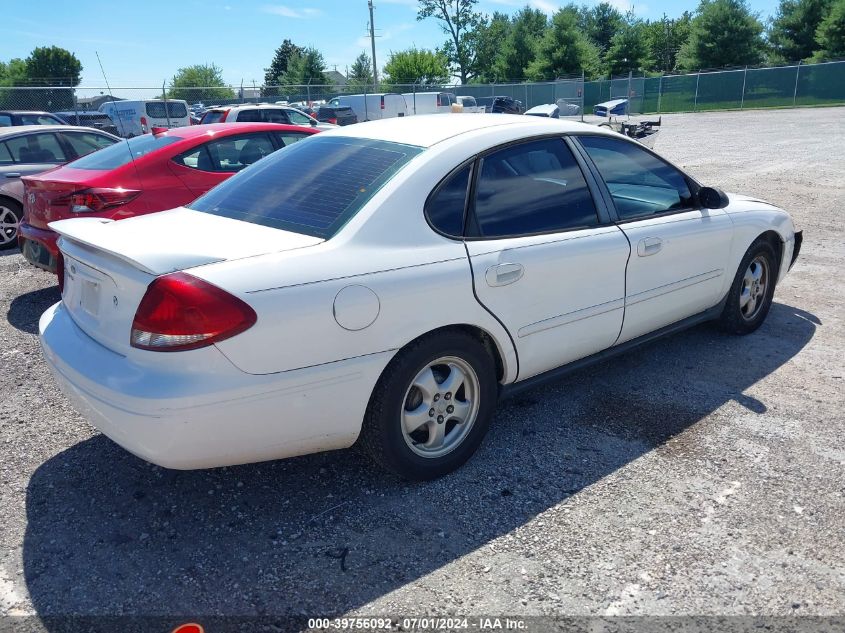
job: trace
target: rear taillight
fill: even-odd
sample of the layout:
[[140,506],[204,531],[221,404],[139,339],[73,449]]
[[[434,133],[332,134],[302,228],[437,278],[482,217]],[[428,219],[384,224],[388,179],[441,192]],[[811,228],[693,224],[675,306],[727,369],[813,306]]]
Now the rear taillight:
[[144,134],[148,132],[149,131],[148,124],[146,117],[142,116],[141,115],[140,119],[142,131]]
[[227,110],[223,112],[219,120],[221,123],[226,121],[229,111]]
[[236,335],[246,330],[256,323],[257,316],[253,309],[240,299],[209,283],[185,273],[179,272],[156,278],[149,286],[136,312],[131,331],[130,342],[132,347],[154,351],[184,351],[208,346]]
[[331,124],[337,124],[337,118],[332,117],[327,119],[327,122]]
[[380,109],[384,110],[385,108],[385,101],[384,96],[382,96],[380,102]]
[[100,212],[110,208],[126,204],[130,202],[140,195],[140,191],[136,190],[117,188],[91,188],[71,194],[69,198],[69,207],[71,212],[78,213]]

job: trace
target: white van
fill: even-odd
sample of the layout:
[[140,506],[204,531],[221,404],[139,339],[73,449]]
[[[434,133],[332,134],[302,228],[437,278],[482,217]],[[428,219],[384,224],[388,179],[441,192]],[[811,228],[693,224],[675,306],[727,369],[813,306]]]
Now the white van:
[[402,117],[406,116],[408,112],[405,99],[399,93],[376,93],[372,94],[340,95],[330,100],[328,106],[349,106],[357,116],[359,122],[389,118]]
[[410,113],[415,114],[424,114],[447,113],[452,111],[452,105],[457,103],[457,98],[453,93],[445,92],[418,92],[414,93],[403,93]]
[[126,100],[105,102],[99,107],[99,111],[108,115],[114,123],[120,136],[129,138],[150,132],[154,127],[171,128],[191,125],[188,105],[185,100],[169,100],[140,100],[134,101]]

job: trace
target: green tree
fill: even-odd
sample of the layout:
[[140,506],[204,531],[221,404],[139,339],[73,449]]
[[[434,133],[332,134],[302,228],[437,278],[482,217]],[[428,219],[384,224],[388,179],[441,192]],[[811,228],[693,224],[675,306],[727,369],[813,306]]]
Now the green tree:
[[215,101],[235,98],[235,93],[224,81],[222,77],[222,70],[214,64],[198,64],[178,69],[171,81],[166,96],[173,99],[183,99],[191,103],[201,101]]
[[677,69],[677,55],[679,50],[688,41],[692,17],[691,12],[685,11],[679,18],[670,19],[664,14],[661,20],[646,23],[644,30],[644,35],[648,52],[648,58],[651,63],[648,69],[663,72],[671,72]]
[[603,53],[609,50],[613,37],[623,26],[625,21],[621,12],[608,2],[602,2],[590,8],[584,6],[579,10],[579,24],[591,40],[599,49]]
[[527,69],[527,77],[536,81],[553,79],[566,75],[580,74],[583,70],[588,77],[597,74],[599,70],[599,50],[582,32],[578,25],[579,11],[574,5],[567,5],[558,11],[552,18],[550,27],[546,29],[538,45],[537,56]]
[[509,15],[495,11],[491,19],[487,20],[478,28],[476,38],[476,66],[474,70],[474,80],[483,83],[491,83],[506,77],[502,55],[502,43],[508,38],[512,25]]
[[476,11],[477,0],[419,0],[417,20],[433,17],[440,22],[441,29],[449,37],[442,50],[453,67],[462,84],[466,83],[476,74],[477,44],[479,33],[485,22],[482,14]]
[[332,83],[325,73],[326,65],[323,56],[316,48],[306,47],[295,53],[288,59],[288,68],[281,77],[281,83],[285,85],[303,85],[307,84],[320,85],[328,85]]
[[828,15],[821,23],[817,30],[816,39],[819,49],[814,55],[814,59],[821,61],[832,58],[845,57],[845,0],[835,0]]
[[35,48],[26,60],[26,73],[31,85],[66,86],[75,86],[79,84],[82,69],[82,65],[73,53],[62,48],[54,46]]
[[26,85],[28,78],[26,61],[19,58],[13,58],[7,63],[0,61],[0,86],[17,86]]
[[270,85],[278,84],[282,75],[287,72],[290,58],[294,55],[302,53],[302,48],[292,43],[291,39],[285,39],[275,52],[269,68],[265,68],[265,84]]
[[622,26],[612,38],[610,47],[605,56],[605,64],[608,71],[611,75],[620,75],[643,70],[651,66],[646,36],[646,28],[643,22],[634,18],[630,13]]
[[689,40],[684,44],[678,56],[678,62],[681,67],[689,70],[758,64],[763,60],[764,44],[762,37],[763,26],[755,14],[751,13],[746,0],[702,0],[692,21]]
[[439,85],[448,81],[449,75],[448,59],[444,53],[440,51],[433,52],[425,49],[418,49],[414,47],[404,51],[391,52],[387,62],[384,67],[385,83],[397,89],[402,88],[410,92],[409,86],[415,84],[419,86],[432,85]]
[[524,79],[526,70],[536,56],[537,45],[541,38],[547,25],[546,15],[542,11],[526,6],[515,15],[508,33],[502,44],[502,48],[499,59],[499,70],[503,79],[520,80]]
[[347,86],[355,91],[358,91],[373,85],[374,81],[371,58],[363,51],[356,59],[352,65],[347,80]]
[[780,62],[809,59],[818,48],[816,40],[816,33],[824,18],[829,14],[831,6],[831,0],[781,0],[775,17],[770,24],[768,39],[772,49],[774,60]]

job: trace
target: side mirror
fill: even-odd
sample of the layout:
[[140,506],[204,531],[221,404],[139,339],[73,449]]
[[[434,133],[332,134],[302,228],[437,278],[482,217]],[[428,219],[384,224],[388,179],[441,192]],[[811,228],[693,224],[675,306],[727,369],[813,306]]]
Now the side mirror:
[[713,187],[702,187],[698,192],[698,197],[701,204],[704,208],[713,209],[718,209],[725,208],[729,203],[729,199],[725,192],[720,189]]
[[311,127],[315,127],[319,124],[318,123],[315,119],[312,118],[310,121],[310,122]]

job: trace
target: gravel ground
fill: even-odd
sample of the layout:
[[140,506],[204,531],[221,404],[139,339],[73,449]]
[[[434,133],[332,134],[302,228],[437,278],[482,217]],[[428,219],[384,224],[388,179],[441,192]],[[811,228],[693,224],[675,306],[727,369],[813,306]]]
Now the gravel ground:
[[[51,276],[27,265],[16,251],[0,256],[0,383],[0,615],[338,615],[500,614],[529,615],[845,615],[845,468],[845,359],[842,210],[845,205],[845,108],[667,115],[656,148],[706,182],[767,199],[791,211],[805,236],[801,259],[778,290],[767,323],[751,337],[730,337],[705,324],[505,402],[479,454],[459,472],[433,483],[412,486],[389,478],[352,450],[263,464],[195,472],[167,471],[131,456],[90,427],[58,392],[41,356],[35,331],[40,312],[60,298]],[[63,630],[50,618],[24,620],[36,629]]]

